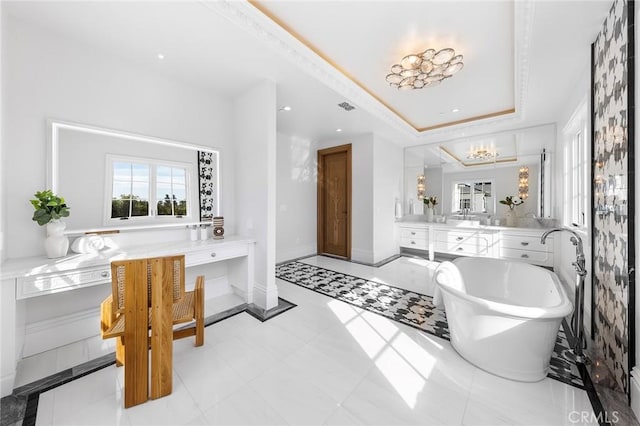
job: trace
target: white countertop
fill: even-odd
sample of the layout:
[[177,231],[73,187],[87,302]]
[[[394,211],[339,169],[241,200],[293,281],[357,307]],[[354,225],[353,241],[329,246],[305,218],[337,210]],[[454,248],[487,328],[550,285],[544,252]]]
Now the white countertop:
[[80,268],[108,265],[111,261],[141,257],[147,257],[180,254],[212,248],[221,248],[228,245],[256,243],[254,239],[240,236],[227,236],[220,240],[211,239],[200,241],[183,240],[160,243],[145,244],[121,248],[112,248],[89,254],[78,254],[70,252],[67,256],[55,259],[50,259],[43,256],[9,259],[0,264],[0,279],[9,279],[33,275],[73,270]]
[[519,226],[515,227],[509,226],[482,225],[472,225],[468,226],[438,222],[427,222],[425,216],[417,215],[407,216],[400,219],[396,219],[396,223],[405,224],[411,224],[442,227],[462,229],[494,231],[511,230],[527,231],[531,232],[540,231],[551,229],[556,226],[543,226],[534,222],[536,221],[531,219],[530,226]]

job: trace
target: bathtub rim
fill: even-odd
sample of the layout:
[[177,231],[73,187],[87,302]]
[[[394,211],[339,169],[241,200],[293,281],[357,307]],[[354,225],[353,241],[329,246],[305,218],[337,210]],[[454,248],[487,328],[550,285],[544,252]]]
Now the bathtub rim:
[[[544,307],[514,305],[489,299],[484,299],[467,293],[451,287],[436,280],[436,285],[440,291],[451,294],[453,296],[461,298],[469,302],[482,307],[491,311],[518,318],[524,318],[534,320],[553,319],[568,316],[573,310],[573,304],[569,298],[563,286],[555,272],[547,270],[538,266],[526,264],[526,265],[543,269],[547,272],[560,295],[560,304]],[[517,263],[519,262],[502,261],[506,263]]]

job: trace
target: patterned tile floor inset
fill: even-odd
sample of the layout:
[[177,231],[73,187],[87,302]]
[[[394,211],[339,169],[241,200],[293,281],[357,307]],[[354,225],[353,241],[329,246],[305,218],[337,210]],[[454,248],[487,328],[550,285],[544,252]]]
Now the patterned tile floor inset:
[[[444,310],[436,308],[433,304],[431,296],[373,281],[296,261],[276,265],[276,277],[286,281],[353,305],[405,324],[450,341],[448,326]],[[564,355],[570,350],[569,342],[564,331],[567,323],[563,323],[557,337],[550,365],[549,377],[582,389],[585,387],[576,364]]]

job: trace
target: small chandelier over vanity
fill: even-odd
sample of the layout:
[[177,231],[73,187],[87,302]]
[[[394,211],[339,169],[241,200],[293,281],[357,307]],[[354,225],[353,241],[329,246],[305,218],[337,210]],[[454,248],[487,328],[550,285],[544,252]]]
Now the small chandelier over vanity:
[[491,160],[499,156],[498,151],[488,149],[483,147],[475,149],[472,148],[471,152],[467,155],[467,159],[471,160],[480,161],[486,161]]

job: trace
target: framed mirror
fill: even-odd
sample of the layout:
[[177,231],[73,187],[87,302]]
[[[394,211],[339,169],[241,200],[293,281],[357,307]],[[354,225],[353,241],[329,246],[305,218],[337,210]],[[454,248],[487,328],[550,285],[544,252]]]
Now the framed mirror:
[[219,150],[193,144],[75,123],[48,120],[50,140],[48,146],[48,188],[65,199],[72,213],[65,219],[68,234],[95,232],[109,230],[140,229],[162,227],[185,226],[206,222],[210,223],[212,217],[219,214]]

